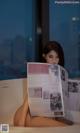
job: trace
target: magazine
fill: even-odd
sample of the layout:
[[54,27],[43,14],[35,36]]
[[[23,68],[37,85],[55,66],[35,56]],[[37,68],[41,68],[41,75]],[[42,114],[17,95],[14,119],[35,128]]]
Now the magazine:
[[78,123],[80,123],[80,81],[78,80],[73,80],[69,79],[68,74],[68,72],[62,67],[56,64],[55,65],[46,63],[39,63],[31,62],[27,64],[27,70],[28,88],[28,100],[29,104],[30,112],[32,116],[37,116],[54,117],[59,117],[65,118],[68,120]]

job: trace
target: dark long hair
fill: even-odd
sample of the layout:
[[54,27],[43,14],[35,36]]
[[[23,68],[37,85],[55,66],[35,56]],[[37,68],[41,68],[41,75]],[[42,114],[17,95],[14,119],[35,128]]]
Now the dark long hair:
[[[44,46],[43,50],[43,54],[47,55],[45,54],[47,54],[52,50],[54,50],[58,55],[59,59],[59,63],[58,64],[62,66],[64,66],[64,54],[63,49],[60,44],[61,43],[59,43],[56,41],[51,41],[47,42],[48,43]],[[43,62],[47,62],[44,60],[43,58]]]

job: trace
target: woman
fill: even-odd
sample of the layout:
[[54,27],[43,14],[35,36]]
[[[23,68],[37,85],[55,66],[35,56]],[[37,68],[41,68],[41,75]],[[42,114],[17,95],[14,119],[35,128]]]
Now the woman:
[[49,41],[44,47],[42,57],[43,55],[43,62],[54,64],[58,64],[62,66],[64,66],[64,54],[63,50],[61,46],[58,42],[54,41]]
[[[63,126],[67,125],[66,123],[58,121],[57,120],[45,117],[33,117],[30,115],[28,103],[28,98],[26,94],[26,96],[22,106],[16,111],[14,118],[14,124],[15,126],[19,126],[34,127],[49,127],[53,126],[51,127],[59,126]],[[52,64],[58,64],[62,66],[64,66],[64,57],[63,50],[59,43],[55,41],[49,41],[45,46],[43,50],[43,58],[44,62]]]

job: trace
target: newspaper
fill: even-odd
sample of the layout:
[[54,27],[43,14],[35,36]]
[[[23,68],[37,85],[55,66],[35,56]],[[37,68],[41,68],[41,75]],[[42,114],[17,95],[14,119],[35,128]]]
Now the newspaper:
[[68,101],[69,97],[68,90],[68,74],[66,70],[62,67],[58,65],[53,65],[46,63],[38,63],[32,62],[27,64],[27,69],[28,87],[28,96],[30,112],[32,116],[38,116],[55,117],[62,117],[66,116],[68,108]]
[[78,79],[70,79],[68,80],[68,84],[69,98],[69,114],[68,112],[69,116],[68,114],[68,119],[76,123],[80,123],[80,80]]
[[65,118],[66,119],[74,122],[75,123],[80,123],[80,80],[76,79],[69,79],[68,72],[62,67],[58,65],[56,65],[45,63],[39,63],[31,62],[27,64],[27,69],[28,87],[28,96],[30,112],[32,116],[40,116]]

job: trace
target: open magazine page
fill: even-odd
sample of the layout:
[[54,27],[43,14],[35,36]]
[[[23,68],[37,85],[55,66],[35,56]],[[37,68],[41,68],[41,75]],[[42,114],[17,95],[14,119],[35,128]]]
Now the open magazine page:
[[28,95],[30,111],[32,116],[45,116],[50,117],[59,116],[63,116],[64,114],[63,104],[62,99],[62,92],[60,76],[60,66],[58,65],[52,65],[45,63],[28,63],[27,65],[27,69],[28,85]]
[[69,112],[70,114],[69,119],[76,123],[80,123],[80,80],[71,79],[70,78],[68,82],[69,96]]

